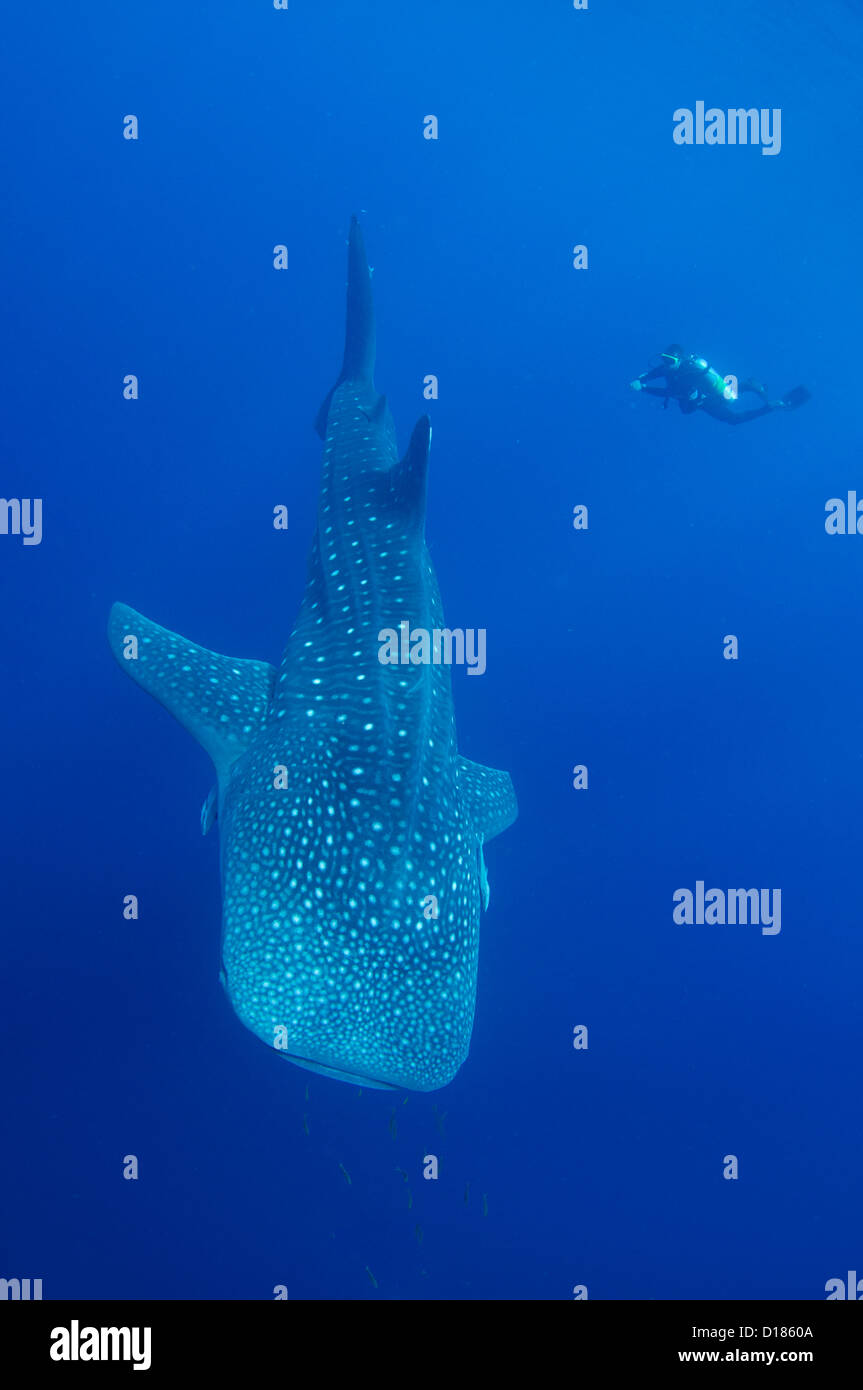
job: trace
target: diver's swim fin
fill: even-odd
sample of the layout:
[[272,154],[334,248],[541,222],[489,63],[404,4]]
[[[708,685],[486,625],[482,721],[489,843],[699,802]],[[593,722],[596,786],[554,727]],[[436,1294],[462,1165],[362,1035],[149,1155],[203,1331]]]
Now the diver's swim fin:
[[811,398],[811,394],[806,387],[801,385],[794,388],[787,393],[778,403],[781,408],[791,410],[795,409],[804,404]]

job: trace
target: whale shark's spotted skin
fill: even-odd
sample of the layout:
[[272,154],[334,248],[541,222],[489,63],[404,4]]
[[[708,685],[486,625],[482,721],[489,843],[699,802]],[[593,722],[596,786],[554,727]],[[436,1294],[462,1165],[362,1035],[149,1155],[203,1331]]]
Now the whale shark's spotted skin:
[[458,755],[447,665],[381,665],[378,633],[408,618],[413,628],[445,627],[436,579],[423,535],[430,428],[426,417],[416,426],[407,455],[399,461],[391,413],[373,386],[374,332],[369,275],[359,228],[354,220],[350,237],[347,330],[343,372],[318,416],[325,443],[318,517],[304,600],[278,672],[262,661],[234,660],[211,653],[118,604],[111,610],[110,643],[123,668],[165,705],[211,754],[218,774],[218,805],[208,800],[202,820],[205,832],[218,814],[222,849],[223,913],[223,982],[235,1011],[248,1028],[301,1066],[369,1086],[432,1090],[450,1082],[467,1055],[475,1005],[481,899],[488,902],[482,844],[513,821],[517,810],[508,774],[472,763]]

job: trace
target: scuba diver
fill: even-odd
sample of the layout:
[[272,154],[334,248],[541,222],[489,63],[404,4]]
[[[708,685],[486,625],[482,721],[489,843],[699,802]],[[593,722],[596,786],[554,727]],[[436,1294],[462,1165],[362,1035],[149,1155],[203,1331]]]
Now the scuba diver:
[[[631,389],[663,398],[666,409],[671,399],[677,400],[681,412],[688,414],[699,410],[730,424],[739,425],[777,410],[794,410],[810,399],[810,392],[804,386],[797,386],[780,399],[768,400],[767,388],[751,378],[740,384],[739,393],[751,393],[760,397],[763,403],[759,406],[748,410],[734,410],[729,403],[733,398],[731,385],[702,358],[686,353],[679,344],[673,344],[659,355],[659,364],[629,383]],[[665,384],[659,387],[644,384],[664,376]]]

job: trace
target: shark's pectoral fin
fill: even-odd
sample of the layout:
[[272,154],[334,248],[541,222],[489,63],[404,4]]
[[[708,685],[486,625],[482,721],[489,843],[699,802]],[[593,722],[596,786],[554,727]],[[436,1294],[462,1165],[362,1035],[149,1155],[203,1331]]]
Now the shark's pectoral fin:
[[121,667],[176,718],[208,752],[220,776],[224,775],[258,732],[263,729],[275,679],[275,670],[266,662],[232,658],[213,653],[156,624],[125,605],[114,604],[109,618],[108,635],[112,652]]
[[478,849],[478,863],[480,890],[483,909],[487,911],[490,899],[490,889],[487,870],[482,847],[482,841],[479,842]]
[[458,755],[457,760],[458,792],[471,824],[483,843],[504,831],[517,818],[517,804],[510,776],[507,772],[486,767]]
[[368,409],[363,408],[363,412],[369,422],[373,424],[379,424],[383,421],[388,407],[387,398],[385,394],[381,394],[370,404]]
[[328,415],[333,395],[338,386],[342,383],[340,378],[332,388],[331,388],[325,397],[318,411],[315,421],[315,429],[321,439],[326,440]]
[[201,808],[201,827],[202,835],[206,836],[218,817],[218,785],[216,784],[211,789]]
[[458,795],[471,828],[478,837],[477,852],[477,864],[481,903],[484,910],[488,909],[490,897],[488,874],[483,852],[483,843],[505,830],[517,817],[517,805],[510,775],[503,771],[486,767],[471,761],[459,755],[456,760]]

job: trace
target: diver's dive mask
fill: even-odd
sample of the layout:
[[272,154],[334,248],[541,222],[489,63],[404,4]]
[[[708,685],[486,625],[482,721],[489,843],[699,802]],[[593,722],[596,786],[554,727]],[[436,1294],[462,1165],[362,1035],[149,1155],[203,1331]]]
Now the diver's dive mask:
[[670,349],[659,353],[656,356],[650,363],[651,367],[666,367],[672,370],[676,369],[680,366],[683,359],[683,355],[682,350],[674,350]]

